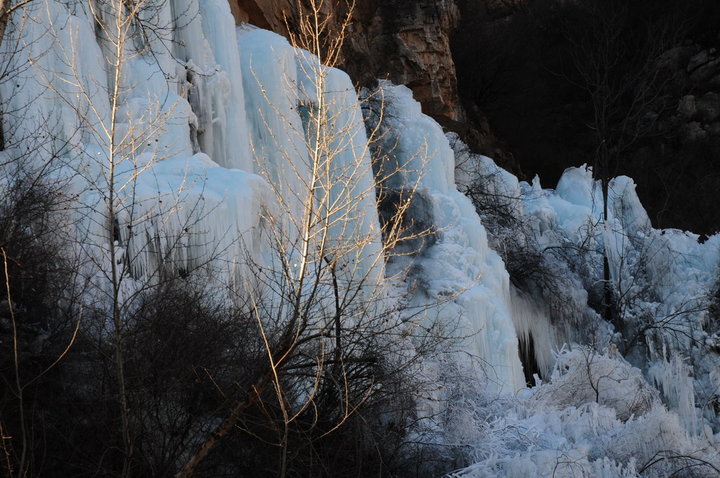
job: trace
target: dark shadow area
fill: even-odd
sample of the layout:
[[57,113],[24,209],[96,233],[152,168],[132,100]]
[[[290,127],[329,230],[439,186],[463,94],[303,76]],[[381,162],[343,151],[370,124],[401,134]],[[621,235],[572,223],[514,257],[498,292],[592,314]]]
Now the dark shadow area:
[[519,354],[522,366],[526,384],[528,387],[532,387],[536,385],[534,375],[536,375],[542,379],[543,379],[540,369],[535,357],[535,351],[534,342],[532,334],[529,334],[527,338],[521,337],[519,339]]
[[[474,128],[481,129],[489,124],[508,158],[500,161],[527,180],[539,173],[545,187],[553,187],[566,167],[597,164],[599,152],[607,149],[607,175],[631,175],[638,185],[638,193],[656,227],[674,227],[707,234],[720,230],[720,215],[712,199],[720,186],[720,162],[714,160],[720,151],[720,27],[720,3],[708,0],[672,1],[591,0],[503,2],[503,7],[490,8],[486,0],[460,0],[461,22],[452,42],[461,99]],[[483,150],[483,145],[471,144],[479,152],[493,156],[493,150]]]

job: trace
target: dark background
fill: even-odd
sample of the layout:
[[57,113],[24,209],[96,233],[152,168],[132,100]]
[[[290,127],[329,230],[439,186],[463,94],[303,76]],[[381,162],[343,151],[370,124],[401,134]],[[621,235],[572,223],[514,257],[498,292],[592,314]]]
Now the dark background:
[[[488,151],[481,141],[471,145],[475,150],[492,156],[526,180],[539,173],[544,187],[553,187],[565,168],[585,164],[598,166],[598,151],[602,144],[609,145],[608,175],[625,174],[635,179],[637,190],[655,226],[688,229],[704,235],[720,231],[720,213],[715,203],[720,184],[720,64],[717,51],[720,46],[720,3],[716,0],[546,0],[500,3],[490,7],[487,0],[459,0],[460,22],[451,42],[456,65],[460,97],[470,123],[490,125],[503,153]],[[600,86],[589,72],[604,75]],[[598,134],[598,115],[605,134]],[[612,101],[593,101],[604,95]],[[683,101],[691,106],[680,107]]]

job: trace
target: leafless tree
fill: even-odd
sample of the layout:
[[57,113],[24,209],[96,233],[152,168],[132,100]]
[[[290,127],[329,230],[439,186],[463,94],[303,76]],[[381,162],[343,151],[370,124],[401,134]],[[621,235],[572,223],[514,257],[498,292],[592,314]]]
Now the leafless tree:
[[[359,111],[354,90],[337,81],[340,73],[331,69],[338,61],[355,4],[348,1],[345,16],[338,22],[327,14],[328,1],[312,0],[304,5],[298,3],[296,25],[289,27],[291,44],[300,48],[296,58],[300,79],[284,78],[292,102],[297,105],[297,122],[294,109],[283,111],[269,96],[260,116],[267,129],[272,124],[270,116],[279,117],[299,146],[294,150],[280,149],[285,174],[278,178],[272,168],[261,168],[275,194],[277,209],[264,212],[273,259],[268,265],[249,260],[256,282],[239,289],[237,299],[248,306],[248,314],[254,318],[265,347],[266,363],[245,396],[187,462],[179,476],[191,476],[208,454],[237,427],[250,434],[258,434],[258,427],[271,430],[280,452],[278,476],[288,474],[289,451],[293,435],[319,441],[342,427],[355,414],[380,395],[379,382],[395,380],[417,360],[425,345],[410,346],[409,338],[414,327],[420,340],[433,335],[414,322],[401,323],[397,309],[387,297],[384,261],[399,250],[399,244],[430,234],[428,229],[417,230],[405,221],[416,190],[406,189],[383,224],[369,214],[383,198],[387,183],[402,171],[383,171],[377,166],[384,158],[372,158],[370,146],[380,135],[380,126],[370,129],[368,140],[364,127],[358,127]],[[254,71],[257,92],[266,92],[261,76]],[[259,408],[262,420],[249,420],[248,410]],[[382,351],[406,349],[394,358]],[[266,136],[275,139],[281,132],[269,130]],[[375,99],[382,117],[382,98]]]
[[[610,179],[616,175],[620,162],[640,140],[660,134],[657,121],[668,106],[666,88],[674,78],[659,66],[660,56],[680,39],[681,27],[671,21],[650,23],[639,29],[630,27],[629,2],[622,0],[603,1],[587,0],[576,4],[577,15],[569,18],[564,27],[564,32],[570,44],[571,70],[563,76],[586,94],[591,106],[591,114],[587,126],[592,131],[594,148],[593,167],[594,178],[600,182],[603,196],[603,221],[608,221],[608,200]],[[622,325],[614,306],[614,293],[610,280],[609,264],[606,256],[603,263],[605,288],[602,310],[603,317],[620,329]]]

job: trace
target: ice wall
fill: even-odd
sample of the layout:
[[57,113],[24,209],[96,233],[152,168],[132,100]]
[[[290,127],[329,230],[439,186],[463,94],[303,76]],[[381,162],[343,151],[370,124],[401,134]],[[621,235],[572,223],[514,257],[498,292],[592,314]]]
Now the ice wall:
[[[318,235],[316,247],[322,247],[339,262],[340,278],[348,283],[363,281],[369,290],[381,284],[383,277],[383,257],[375,199],[375,192],[371,162],[361,111],[352,82],[345,72],[321,65],[315,56],[291,46],[283,37],[268,31],[245,26],[237,30],[239,48],[242,61],[242,79],[250,125],[249,135],[255,171],[266,180],[278,201],[282,213],[284,245],[292,254],[300,252],[299,235],[308,229],[303,222],[308,214],[308,204],[313,203],[316,224],[309,232]],[[325,229],[329,234],[328,240],[323,239]]]
[[[290,46],[282,37],[266,31],[237,32],[226,0],[174,0],[142,8],[137,18],[118,30],[115,20],[119,3],[103,2],[94,7],[82,3],[40,0],[15,17],[7,29],[1,57],[11,73],[3,77],[0,94],[4,101],[5,141],[9,157],[22,159],[3,166],[45,169],[43,165],[53,163],[53,173],[70,181],[80,203],[79,237],[100,246],[115,240],[136,274],[141,276],[167,262],[186,269],[211,261],[231,272],[249,251],[261,257],[262,216],[282,216],[288,224],[301,216],[310,196],[335,208],[330,218],[334,243],[360,244],[347,259],[359,270],[382,276],[379,228],[374,210],[374,189],[361,114],[350,79],[342,72],[315,65],[317,59]],[[327,131],[334,138],[332,168],[326,170],[327,183],[307,193],[311,164],[301,110],[319,103],[312,79],[313,70],[322,77]],[[112,96],[117,85],[117,109],[112,108]],[[115,197],[112,204],[108,203],[111,189]],[[113,215],[119,224],[107,224]]]
[[[421,113],[420,104],[413,100],[410,89],[383,82],[379,94],[385,106],[386,127],[381,134],[386,154],[381,169],[391,175],[390,188],[417,188],[416,194],[424,197],[431,210],[426,211],[437,241],[415,256],[409,280],[414,286],[414,305],[419,308],[426,307],[429,319],[448,324],[455,336],[461,338],[460,355],[469,358],[474,368],[499,391],[514,392],[525,386],[518,350],[518,341],[512,320],[508,275],[498,254],[488,247],[486,233],[471,201],[456,189],[454,173],[455,156],[439,124]],[[406,260],[399,258],[395,267],[404,268]]]
[[[456,181],[458,188],[474,200],[492,247],[503,257],[515,262],[516,282],[523,283],[524,290],[520,290],[517,284],[511,286],[509,292],[510,313],[520,344],[520,353],[531,367],[533,359],[543,377],[550,377],[554,363],[554,355],[563,343],[572,341],[562,320],[551,321],[551,310],[543,300],[546,293],[542,288],[543,274],[560,274],[555,270],[543,271],[542,253],[536,243],[538,237],[545,233],[551,226],[529,214],[523,199],[528,194],[533,195],[533,190],[525,191],[527,184],[520,182],[517,177],[496,165],[491,158],[471,153],[453,132],[448,135],[456,157]],[[563,315],[570,316],[576,311],[574,306],[585,307],[588,298],[584,296],[563,304]],[[530,370],[526,370],[526,379],[531,379]],[[542,194],[539,182],[535,189]],[[513,265],[510,261],[506,266],[511,270]],[[582,312],[578,310],[577,316],[582,316]],[[578,317],[573,317],[573,325]]]
[[[118,3],[101,2],[93,7],[85,3],[44,0],[32,3],[12,18],[3,43],[3,58],[9,72],[0,83],[0,95],[4,102],[6,143],[12,157],[22,159],[3,166],[51,174],[49,180],[67,181],[67,196],[77,198],[76,236],[82,253],[95,257],[91,262],[100,265],[111,241],[117,243],[116,260],[129,262],[136,277],[151,275],[167,267],[188,270],[211,261],[224,278],[235,275],[237,264],[248,251],[258,251],[261,221],[258,212],[269,203],[269,190],[259,177],[253,177],[241,81],[230,82],[228,74],[240,76],[240,59],[235,41],[234,25],[226,2],[167,1],[140,11],[138,18],[119,31],[114,20]],[[112,97],[117,90],[117,107],[113,109]]]
[[[582,287],[597,298],[603,293],[603,255],[607,256],[618,320],[611,326],[603,321],[577,321],[575,334],[565,336],[577,341],[594,344],[599,350],[618,348],[635,366],[642,367],[661,392],[667,404],[678,412],[685,427],[692,433],[701,433],[699,416],[703,416],[711,426],[717,428],[717,417],[709,408],[696,405],[714,400],[717,381],[716,326],[710,312],[710,301],[716,289],[720,246],[720,235],[715,235],[701,242],[696,234],[671,229],[661,230],[654,229],[636,194],[634,181],[626,177],[613,178],[609,185],[607,222],[603,217],[603,201],[600,184],[593,180],[591,169],[584,167],[567,169],[555,190],[541,188],[538,179],[531,185],[521,183],[519,216],[525,224],[529,224],[538,247],[546,251],[555,271],[567,271],[582,280]],[[562,338],[561,324],[555,323],[553,332]],[[597,335],[598,326],[607,328],[608,332]]]

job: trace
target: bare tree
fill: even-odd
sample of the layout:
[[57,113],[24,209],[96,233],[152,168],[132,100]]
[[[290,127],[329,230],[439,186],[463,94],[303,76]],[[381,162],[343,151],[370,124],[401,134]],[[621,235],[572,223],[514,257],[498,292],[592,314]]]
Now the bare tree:
[[62,205],[55,194],[57,190],[39,181],[48,179],[30,176],[18,176],[11,182],[2,186],[3,199],[0,203],[0,256],[2,289],[0,295],[0,375],[5,390],[0,396],[0,426],[3,430],[3,441],[0,445],[6,456],[4,467],[8,476],[26,477],[37,473],[41,467],[37,456],[44,447],[42,439],[43,424],[33,411],[42,399],[40,391],[57,380],[56,366],[66,358],[75,343],[81,323],[82,311],[72,304],[78,299],[78,290],[65,281],[75,278],[74,265],[71,255],[58,250],[59,242],[54,239],[62,228],[57,214]]
[[[134,409],[131,380],[124,369],[131,362],[127,343],[134,324],[134,313],[145,294],[179,271],[187,275],[217,256],[209,245],[207,257],[194,257],[188,261],[185,251],[192,235],[202,242],[203,231],[197,227],[202,209],[198,197],[187,198],[184,185],[191,183],[181,178],[176,191],[161,190],[149,196],[138,189],[149,180],[157,163],[187,150],[192,154],[188,124],[191,114],[182,96],[184,81],[169,82],[162,69],[179,61],[167,51],[157,51],[157,41],[169,39],[168,28],[199,20],[183,11],[166,25],[157,19],[170,18],[170,6],[148,0],[130,4],[116,0],[67,5],[26,3],[19,19],[7,33],[5,45],[18,47],[12,56],[2,58],[8,62],[13,90],[3,109],[10,121],[9,142],[14,164],[54,165],[53,175],[64,182],[69,203],[67,233],[60,242],[83,258],[76,272],[87,287],[82,297],[88,319],[82,331],[85,346],[92,342],[100,364],[108,364],[113,376],[109,402],[115,404],[120,433],[107,444],[107,450],[120,450],[120,476],[133,474],[142,409]],[[134,79],[131,69],[144,66],[150,74],[145,80],[158,97],[132,102]],[[171,128],[187,129],[183,143],[166,145],[162,135]],[[97,42],[100,48],[81,55],[82,42]],[[31,156],[28,152],[35,136],[45,141]]]
[[[286,91],[283,100],[270,95],[268,85],[278,73],[249,69],[245,87],[266,100],[256,112],[265,128],[266,143],[253,145],[260,159],[279,156],[282,172],[272,163],[259,167],[273,191],[277,206],[263,212],[272,258],[266,263],[253,259],[248,261],[256,283],[249,282],[235,293],[238,301],[246,305],[265,346],[266,362],[251,387],[210,436],[201,443],[196,453],[187,461],[179,476],[192,476],[209,453],[237,427],[250,435],[262,435],[261,430],[269,430],[279,451],[278,476],[289,473],[291,444],[298,436],[311,443],[336,431],[378,394],[378,383],[396,378],[420,357],[421,346],[411,353],[408,331],[419,324],[403,324],[398,320],[397,307],[387,295],[384,261],[398,249],[398,243],[429,234],[429,229],[414,230],[405,221],[415,190],[406,190],[382,225],[369,211],[376,210],[376,191],[384,191],[392,176],[401,174],[400,170],[384,171],[377,167],[384,158],[371,158],[370,144],[378,139],[380,126],[370,130],[368,140],[353,87],[345,74],[331,68],[337,63],[355,4],[347,1],[346,12],[338,23],[328,15],[329,1],[312,0],[304,6],[298,2],[296,24],[289,26],[291,44],[297,47],[289,71],[280,72]],[[382,351],[392,347],[405,352],[390,360]],[[261,420],[250,418],[252,408],[260,411]],[[382,99],[376,100],[382,116]]]
[[2,44],[6,26],[10,18],[14,12],[21,10],[28,4],[33,0],[21,0],[17,1],[9,0],[0,0],[0,44]]
[[[593,175],[601,183],[603,202],[602,218],[605,224],[608,220],[608,203],[610,179],[616,175],[620,163],[632,148],[641,140],[660,133],[657,122],[662,112],[668,108],[666,89],[673,77],[659,67],[660,55],[677,43],[682,28],[671,21],[653,22],[639,29],[630,25],[630,2],[623,0],[602,1],[586,0],[573,7],[578,11],[566,23],[564,29],[570,45],[572,71],[564,76],[586,94],[591,106],[588,126],[592,132],[594,146]],[[603,261],[603,277],[605,288],[602,310],[603,317],[621,330],[622,324],[617,313],[608,260],[606,255]]]

